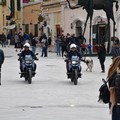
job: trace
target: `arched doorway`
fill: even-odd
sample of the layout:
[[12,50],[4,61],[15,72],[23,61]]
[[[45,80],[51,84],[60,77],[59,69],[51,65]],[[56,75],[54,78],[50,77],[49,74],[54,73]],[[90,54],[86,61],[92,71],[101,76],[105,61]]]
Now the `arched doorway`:
[[104,43],[106,46],[107,52],[111,51],[110,50],[110,28],[108,28],[107,19],[100,16],[98,16],[94,19],[93,32],[92,30],[93,38],[92,37],[93,42],[92,40],[93,46],[93,52],[97,52],[98,48],[98,46],[102,43]]
[[82,33],[82,29],[81,25],[82,27],[82,22],[79,20],[77,20],[75,24],[76,24],[76,29],[75,27],[76,35],[76,36],[80,36],[80,33]]

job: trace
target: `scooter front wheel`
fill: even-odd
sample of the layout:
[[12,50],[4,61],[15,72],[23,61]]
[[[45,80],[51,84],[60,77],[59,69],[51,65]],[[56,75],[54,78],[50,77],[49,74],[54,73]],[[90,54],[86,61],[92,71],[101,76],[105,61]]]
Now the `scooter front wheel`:
[[32,82],[32,73],[31,69],[29,69],[28,74],[28,83],[31,84]]
[[74,85],[77,85],[78,81],[78,71],[76,69],[74,72]]

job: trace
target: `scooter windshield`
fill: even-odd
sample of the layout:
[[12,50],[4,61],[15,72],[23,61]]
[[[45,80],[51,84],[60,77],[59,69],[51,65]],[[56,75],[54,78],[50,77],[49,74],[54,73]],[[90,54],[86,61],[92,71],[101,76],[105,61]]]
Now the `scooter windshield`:
[[79,57],[77,56],[72,56],[72,58],[70,59],[77,61],[79,60]]
[[25,55],[25,61],[32,61],[32,56],[30,55]]

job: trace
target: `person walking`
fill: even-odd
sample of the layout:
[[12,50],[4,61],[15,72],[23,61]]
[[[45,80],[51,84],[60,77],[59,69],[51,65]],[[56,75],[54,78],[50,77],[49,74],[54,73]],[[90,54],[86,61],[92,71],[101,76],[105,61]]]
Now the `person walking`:
[[62,58],[64,55],[64,53],[67,53],[67,43],[66,38],[63,34],[60,38],[61,40],[61,46],[62,54]]
[[48,45],[47,38],[46,34],[44,33],[42,37],[41,43],[42,45],[42,52],[41,56],[42,58],[44,54],[44,57],[47,57],[47,49]]
[[113,45],[112,48],[111,53],[113,57],[111,58],[113,59],[118,56],[120,56],[120,45],[119,44],[120,42],[118,38],[117,38],[113,41]]
[[51,36],[51,34],[48,39],[48,42],[49,52],[53,51],[51,49],[52,40]]
[[17,49],[19,48],[19,37],[16,31],[14,37],[15,41],[15,45],[16,51],[17,53]]
[[10,31],[7,36],[8,48],[10,45],[11,39],[12,37],[10,33]]
[[35,37],[36,36],[34,36],[31,41],[31,45],[32,51],[35,55],[36,49],[36,47],[37,41]]
[[20,31],[18,35],[19,39],[20,48],[21,50],[19,51],[22,51],[23,47],[24,40],[23,36],[21,32]]
[[56,42],[56,52],[57,56],[61,56],[61,40],[59,35],[58,35],[55,42]]
[[26,32],[24,37],[25,41],[25,43],[29,43],[30,39],[30,35]]
[[109,69],[108,72],[108,77],[107,75],[108,79],[109,86],[110,96],[110,101],[109,105],[110,107],[110,111],[112,114],[112,120],[120,120],[120,56],[119,56],[115,58],[114,57],[112,64],[111,64]]
[[92,54],[92,47],[90,43],[86,45],[87,50],[90,55]]
[[6,47],[6,37],[4,33],[5,32],[2,32],[1,39],[2,43],[2,47]]
[[0,49],[0,86],[1,84],[1,71],[2,65],[4,62],[4,53],[2,49]]
[[105,71],[105,65],[104,64],[106,56],[106,49],[104,44],[101,44],[99,47],[98,54],[98,58],[101,66],[102,72],[103,74]]

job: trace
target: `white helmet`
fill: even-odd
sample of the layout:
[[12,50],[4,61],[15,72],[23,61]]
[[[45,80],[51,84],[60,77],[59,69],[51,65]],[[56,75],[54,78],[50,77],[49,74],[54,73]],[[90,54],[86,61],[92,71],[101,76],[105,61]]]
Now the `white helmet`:
[[30,48],[30,44],[29,43],[25,43],[24,46],[25,47],[26,47]]
[[70,47],[70,49],[78,47],[74,44],[71,44]]

